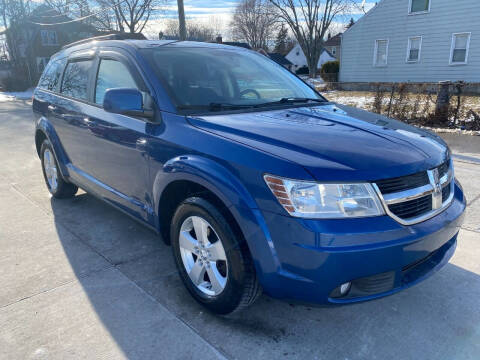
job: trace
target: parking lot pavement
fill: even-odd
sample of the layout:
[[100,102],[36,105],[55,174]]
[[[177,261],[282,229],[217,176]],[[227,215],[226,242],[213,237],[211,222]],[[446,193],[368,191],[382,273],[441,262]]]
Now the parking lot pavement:
[[[393,296],[372,302],[335,308],[318,308],[290,304],[263,296],[249,309],[229,317],[218,317],[204,311],[189,295],[176,274],[170,249],[154,234],[124,215],[82,191],[73,199],[57,201],[49,196],[44,184],[33,141],[33,126],[29,105],[11,101],[0,106],[0,358],[114,358],[146,359],[151,358],[225,358],[252,359],[256,358],[335,359],[480,359],[480,182],[480,166],[467,161],[455,161],[456,175],[464,186],[469,202],[465,224],[459,236],[457,252],[449,264],[434,276],[419,285]],[[475,145],[467,151],[470,156],[475,156]]]

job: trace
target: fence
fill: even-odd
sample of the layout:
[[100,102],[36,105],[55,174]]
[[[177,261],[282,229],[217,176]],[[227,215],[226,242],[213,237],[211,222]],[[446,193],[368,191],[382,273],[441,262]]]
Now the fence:
[[[472,94],[472,89],[480,85],[461,82],[452,83],[448,82],[441,83],[367,83],[362,85],[369,90],[362,90],[371,99],[361,106],[365,109],[409,123],[425,126],[449,128],[460,128],[468,130],[480,130],[480,95]],[[346,88],[345,83],[327,83],[317,88],[328,95],[328,91],[339,90]],[[351,93],[358,93],[359,90],[352,90]]]

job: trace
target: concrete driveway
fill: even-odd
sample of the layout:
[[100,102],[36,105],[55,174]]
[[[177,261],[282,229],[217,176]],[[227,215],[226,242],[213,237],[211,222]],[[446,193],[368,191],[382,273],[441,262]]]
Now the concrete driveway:
[[[465,188],[469,203],[465,225],[459,236],[457,252],[449,264],[437,274],[421,284],[396,295],[372,302],[336,308],[316,308],[289,304],[263,296],[249,309],[228,318],[211,315],[198,306],[184,288],[176,273],[170,249],[154,234],[124,215],[82,191],[74,199],[58,201],[50,197],[44,184],[39,160],[35,153],[31,111],[27,102],[0,103],[0,359],[126,358],[139,359],[207,359],[214,358],[245,359],[480,359],[480,165],[473,160],[476,155],[480,158],[480,137],[460,161],[455,162],[456,174]],[[463,151],[460,140],[455,152]]]

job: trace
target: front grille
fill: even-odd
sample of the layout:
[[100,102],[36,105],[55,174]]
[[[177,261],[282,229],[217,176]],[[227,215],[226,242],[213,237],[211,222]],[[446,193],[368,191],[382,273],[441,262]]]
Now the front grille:
[[410,175],[394,178],[378,181],[376,183],[383,195],[402,191],[423,186],[428,184],[429,180],[428,175],[426,171]]
[[448,159],[447,161],[443,163],[443,164],[438,167],[439,176],[440,178],[444,176],[448,171],[450,162]]
[[403,219],[415,218],[424,214],[432,210],[432,195],[427,195],[422,197],[412,200],[394,204],[389,205],[389,210],[395,215]]
[[446,201],[448,198],[450,194],[450,185],[445,186],[442,190],[442,203]]
[[[431,169],[410,175],[377,181],[376,185],[383,197],[382,200],[387,209],[387,213],[401,223],[405,225],[409,225],[430,218],[443,210],[446,206],[451,194],[451,183],[454,175],[449,173],[451,160],[447,160],[435,169]],[[441,200],[442,207],[437,205],[440,204],[440,194],[435,192],[435,188],[440,185],[442,185]],[[438,171],[438,178],[436,172],[436,171]]]
[[[423,171],[410,175],[399,177],[382,180],[376,182],[377,186],[384,195],[403,191],[420,187],[429,184],[429,180],[428,176],[427,171]],[[450,161],[449,159],[438,167],[439,175],[440,178],[444,176],[448,172]]]

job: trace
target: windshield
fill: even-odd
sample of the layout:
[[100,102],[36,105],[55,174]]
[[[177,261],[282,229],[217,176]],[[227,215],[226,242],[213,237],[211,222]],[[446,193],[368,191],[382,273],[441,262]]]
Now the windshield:
[[273,105],[280,105],[324,101],[317,93],[283,67],[275,63],[262,54],[252,51],[218,48],[186,48],[160,47],[141,50],[152,64],[158,76],[173,99],[176,106],[179,110],[197,110],[214,111]]

